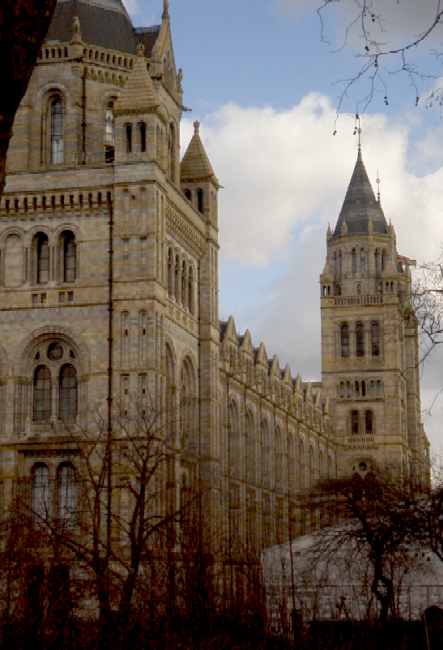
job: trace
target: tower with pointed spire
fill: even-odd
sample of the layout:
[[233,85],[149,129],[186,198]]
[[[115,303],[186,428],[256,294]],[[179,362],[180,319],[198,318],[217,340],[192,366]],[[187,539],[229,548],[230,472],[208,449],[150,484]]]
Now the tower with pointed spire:
[[368,177],[359,144],[357,160],[334,231],[328,229],[326,262],[321,278],[322,368],[323,385],[333,405],[336,438],[341,447],[339,473],[344,476],[373,467],[405,480],[412,479],[418,486],[428,484],[428,446],[420,418],[419,367],[417,322],[411,307],[411,279],[410,266],[413,262],[398,254],[394,227],[387,223],[379,198],[375,195]]

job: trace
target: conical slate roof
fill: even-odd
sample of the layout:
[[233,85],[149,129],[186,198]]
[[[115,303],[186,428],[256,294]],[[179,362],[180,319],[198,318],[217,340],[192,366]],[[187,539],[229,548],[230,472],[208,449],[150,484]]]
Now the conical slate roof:
[[383,211],[379,202],[376,198],[369,180],[367,172],[362,158],[361,149],[359,148],[357,160],[345,198],[334,232],[335,237],[343,234],[343,226],[346,224],[345,232],[351,235],[356,234],[369,234],[369,223],[372,222],[372,231],[375,233],[388,233],[388,226]]
[[150,56],[160,30],[160,25],[147,28],[134,28],[122,0],[58,0],[54,15],[47,36],[48,41],[70,42],[72,35],[72,26],[74,17],[78,17],[80,22],[82,38],[85,43],[108,49],[112,49],[131,54],[135,54],[138,42],[142,42],[145,46],[146,54]]
[[194,134],[191,140],[181,163],[181,181],[189,181],[213,179],[218,184],[216,176],[208,157],[200,137],[199,130],[200,125],[199,122],[194,122]]
[[116,114],[135,113],[142,113],[150,111],[158,106],[159,102],[155,88],[147,67],[147,63],[144,54],[144,49],[143,45],[139,45],[136,60],[135,58],[133,69],[127,81],[122,94],[116,103],[114,108]]

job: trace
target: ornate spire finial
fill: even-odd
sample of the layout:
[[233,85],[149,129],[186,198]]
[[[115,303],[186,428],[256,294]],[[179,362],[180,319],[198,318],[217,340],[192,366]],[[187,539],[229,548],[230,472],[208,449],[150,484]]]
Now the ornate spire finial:
[[380,186],[381,182],[379,170],[377,170],[377,176],[376,180],[377,186],[377,200],[380,205],[381,199]]
[[146,56],[145,55],[145,45],[141,42],[140,41],[137,45],[137,50],[136,48],[137,54],[137,56],[142,57]]
[[355,116],[355,123],[353,135],[357,135],[358,137],[358,150],[359,156],[361,153],[361,133],[362,135],[361,120],[360,115],[357,113]]
[[162,16],[163,20],[165,20],[169,19],[169,0],[163,0],[163,12]]
[[200,123],[199,121],[195,121],[193,124],[194,128],[194,134],[197,135],[199,134],[200,128]]

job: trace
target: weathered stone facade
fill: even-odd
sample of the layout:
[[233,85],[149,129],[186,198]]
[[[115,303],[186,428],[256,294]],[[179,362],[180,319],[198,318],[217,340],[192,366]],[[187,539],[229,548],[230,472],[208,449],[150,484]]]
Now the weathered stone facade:
[[[328,259],[321,279],[323,383],[305,383],[267,355],[263,344],[254,349],[249,332],[239,337],[232,319],[220,325],[218,314],[218,182],[200,139],[199,125],[181,163],[179,153],[182,100],[181,73],[175,66],[167,1],[160,26],[134,30],[120,0],[59,0],[56,15],[16,120],[9,156],[6,191],[0,203],[0,454],[4,509],[17,478],[33,475],[34,467],[45,468],[54,479],[62,466],[75,465],[72,436],[67,436],[65,424],[87,428],[94,414],[105,412],[107,399],[112,398],[115,413],[125,417],[150,394],[164,411],[170,437],[169,483],[174,482],[177,502],[180,491],[196,481],[204,491],[205,518],[211,530],[229,541],[229,545],[259,550],[321,523],[321,512],[305,513],[298,496],[318,479],[345,474],[370,463],[427,482],[428,445],[420,423],[417,326],[409,307],[410,277],[406,262],[396,254],[394,229],[350,232],[345,222],[328,235]],[[342,355],[340,333],[343,322],[349,323],[348,344],[356,338],[355,323],[364,323],[365,350]],[[353,248],[366,251],[367,265],[354,273],[349,266]],[[378,353],[369,355],[371,322],[379,322]],[[368,427],[351,432],[354,410]],[[375,250],[386,256],[383,267],[375,269]],[[107,393],[111,358],[112,394]]]

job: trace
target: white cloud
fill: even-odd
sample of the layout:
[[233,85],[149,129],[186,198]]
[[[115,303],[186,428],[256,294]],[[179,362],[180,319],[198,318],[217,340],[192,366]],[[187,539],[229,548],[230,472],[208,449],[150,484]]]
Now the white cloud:
[[124,0],[124,3],[127,10],[129,14],[133,15],[137,15],[140,11],[140,7],[139,0]]
[[[320,319],[318,278],[324,264],[326,223],[335,224],[356,158],[356,140],[353,134],[354,116],[343,115],[338,122],[338,134],[333,138],[335,110],[328,98],[311,93],[290,110],[280,111],[270,108],[243,108],[234,104],[226,105],[203,121],[202,136],[216,172],[225,189],[221,193],[220,233],[221,255],[226,263],[256,270],[247,276],[256,287],[242,285],[241,276],[233,286],[224,288],[233,293],[255,291],[261,297],[251,312],[250,304],[235,315],[242,328],[249,327],[256,343],[263,339],[269,352],[277,352],[283,365],[289,362],[295,372],[300,370],[306,378],[320,377]],[[382,202],[387,218],[392,220],[397,231],[399,252],[419,260],[436,259],[443,237],[441,197],[443,182],[443,167],[421,178],[411,172],[407,157],[411,123],[394,122],[376,114],[363,120],[363,155],[369,175],[374,182],[379,167],[382,180]],[[436,355],[424,369],[424,407],[428,407],[443,383]],[[439,401],[428,421],[434,444],[438,443]],[[283,274],[271,283],[268,278],[282,258],[285,262]],[[190,122],[184,121],[184,142],[188,141],[192,131]],[[431,143],[424,139],[419,148],[432,154]],[[224,304],[230,304],[225,295]]]

